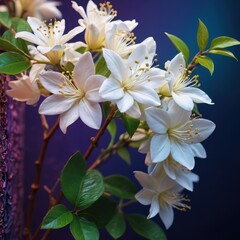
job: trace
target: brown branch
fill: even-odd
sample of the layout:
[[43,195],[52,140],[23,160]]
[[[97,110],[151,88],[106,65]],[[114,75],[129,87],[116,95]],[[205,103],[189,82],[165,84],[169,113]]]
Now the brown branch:
[[26,220],[26,224],[23,233],[23,235],[26,240],[30,240],[32,239],[30,230],[32,225],[33,212],[34,212],[35,205],[37,193],[40,187],[40,182],[42,170],[42,168],[44,160],[48,146],[49,141],[58,128],[59,126],[59,117],[58,119],[52,128],[48,131],[48,126],[46,122],[46,120],[42,115],[41,119],[43,128],[43,142],[42,146],[38,160],[35,161],[35,169],[34,180],[31,186],[31,192],[29,196],[28,195],[29,203]]
[[91,138],[91,143],[89,147],[85,153],[84,156],[85,160],[87,160],[95,147],[97,147],[98,142],[101,137],[105,131],[108,125],[111,121],[113,118],[115,114],[117,109],[116,106],[113,106],[103,125],[101,127],[95,137]]

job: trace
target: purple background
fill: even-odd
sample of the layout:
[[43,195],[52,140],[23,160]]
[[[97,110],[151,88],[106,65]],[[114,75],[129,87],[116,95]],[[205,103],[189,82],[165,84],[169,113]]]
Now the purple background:
[[[200,175],[200,182],[195,185],[194,193],[187,193],[191,200],[192,210],[183,213],[176,210],[174,224],[166,233],[169,240],[180,239],[190,240],[233,239],[238,235],[240,225],[239,217],[240,211],[238,207],[239,201],[239,183],[238,179],[240,166],[239,158],[239,95],[240,80],[238,70],[240,64],[232,59],[219,56],[213,56],[215,63],[215,74],[211,77],[207,70],[200,70],[200,80],[202,87],[216,103],[212,106],[200,105],[200,110],[204,117],[215,122],[217,127],[213,135],[204,143],[208,156],[207,160],[197,159],[194,171]],[[189,45],[191,52],[191,57],[197,52],[196,35],[199,17],[209,29],[210,39],[222,35],[230,36],[240,39],[239,30],[240,17],[239,13],[240,3],[232,0],[192,1],[188,0],[178,1],[170,0],[166,1],[152,0],[144,1],[140,0],[120,1],[115,0],[111,2],[118,13],[118,19],[125,20],[137,19],[139,25],[134,32],[137,37],[137,43],[152,35],[157,43],[158,61],[162,69],[165,61],[175,56],[177,52],[163,32],[171,33],[180,37]],[[51,187],[55,181],[68,157],[78,150],[84,153],[89,143],[90,137],[94,136],[97,132],[85,126],[79,120],[70,126],[65,136],[59,130],[50,143],[43,171],[42,185],[46,184]],[[26,197],[33,177],[34,162],[37,158],[41,144],[40,122],[37,113],[39,107],[27,107],[26,142],[26,158],[25,175]],[[131,154],[133,164],[129,167],[117,157],[113,158],[100,168],[104,175],[119,173],[125,174],[135,181],[132,172],[136,170],[146,171],[144,164],[144,156],[133,150]],[[63,1],[62,9],[68,30],[78,25],[77,21],[79,16],[71,7],[71,1]],[[48,203],[46,194],[42,189],[39,193],[38,205],[34,219],[34,225],[38,223],[46,211]],[[70,239],[68,231],[53,231],[51,239]],[[93,161],[102,147],[106,147],[106,140],[109,134],[105,134],[99,146],[91,157],[89,162]],[[130,212],[139,211],[147,214],[149,208],[137,204],[127,210]],[[142,239],[129,230],[128,235],[120,239]],[[240,59],[239,47],[232,49]],[[77,2],[86,7],[87,0]],[[48,121],[53,122],[54,117],[50,117]],[[156,216],[155,220],[162,224]],[[106,235],[104,239],[112,239]]]

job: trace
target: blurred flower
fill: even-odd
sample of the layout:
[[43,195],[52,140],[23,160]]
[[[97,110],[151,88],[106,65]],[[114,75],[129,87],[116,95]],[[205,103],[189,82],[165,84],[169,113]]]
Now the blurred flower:
[[105,78],[105,77],[99,75],[95,75],[95,67],[90,53],[88,52],[79,58],[79,60],[74,69],[73,73],[68,73],[69,77],[60,73],[48,71],[40,76],[40,80],[43,86],[53,94],[44,100],[39,109],[39,114],[51,115],[60,114],[60,127],[63,133],[66,133],[67,127],[77,120],[78,116],[87,126],[96,129],[100,127],[102,119],[102,111],[99,104],[102,100],[98,92],[101,85]]
[[16,16],[21,17],[29,17],[27,16],[36,17],[42,19],[48,19],[56,17],[57,18],[61,18],[62,16],[61,12],[56,8],[61,5],[61,2],[55,1],[39,0],[15,0],[15,4]]
[[73,29],[67,34],[63,35],[65,28],[65,20],[50,22],[48,25],[44,22],[43,22],[36,18],[35,18],[29,16],[27,20],[34,33],[30,33],[26,31],[18,32],[15,37],[17,38],[21,38],[37,45],[37,48],[40,53],[45,55],[51,62],[53,64],[57,64],[60,60],[66,43],[78,34],[85,30],[80,26]]

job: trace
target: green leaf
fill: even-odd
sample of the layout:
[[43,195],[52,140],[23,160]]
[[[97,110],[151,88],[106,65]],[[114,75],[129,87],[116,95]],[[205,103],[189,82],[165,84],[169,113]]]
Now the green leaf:
[[136,191],[135,185],[126,177],[121,175],[112,175],[108,177],[107,176],[104,180],[105,184],[105,190],[113,195],[123,199],[134,199],[135,197],[134,198]]
[[7,26],[8,27],[12,26],[11,25],[11,21],[9,17],[9,13],[7,12],[0,12],[0,25],[3,24]]
[[193,113],[199,115],[197,116],[202,116],[198,109],[198,105],[195,103],[194,102],[194,107],[192,111]]
[[126,229],[126,225],[123,214],[118,212],[117,212],[111,220],[107,225],[106,228],[108,232],[114,239],[118,239],[119,238],[125,233]]
[[188,46],[179,38],[176,36],[171,34],[165,33],[168,37],[170,40],[174,45],[178,51],[183,53],[185,61],[186,61],[186,65],[187,63],[189,58],[189,54],[190,55]]
[[62,171],[60,181],[61,179],[61,188],[64,195],[69,202],[75,206],[76,206],[79,201],[80,197],[81,197],[82,191],[83,180],[86,174],[86,170],[87,168],[86,163],[79,151],[70,157],[70,158],[64,167]]
[[45,217],[44,216],[43,222],[41,228],[44,229],[58,229],[64,227],[70,223],[71,223],[73,219],[73,215],[64,205],[60,204],[55,206],[50,209]]
[[17,32],[25,31],[29,32],[33,31],[32,30],[30,26],[26,20],[21,18],[15,17],[11,19],[12,23],[12,26],[11,27]]
[[215,50],[210,50],[209,53],[214,54],[216,54],[229,57],[233,58],[238,61],[238,60],[233,53],[227,50],[222,50],[219,49]]
[[125,114],[122,117],[123,123],[126,130],[130,137],[132,137],[136,131],[140,123],[140,120],[133,118]]
[[13,44],[9,40],[4,38],[4,36],[7,34],[3,34],[3,39],[1,36],[0,39],[0,50],[14,52],[22,53],[20,49]]
[[110,107],[111,102],[103,102],[102,105],[102,109],[104,117],[107,117],[109,114],[111,110],[111,105]]
[[110,72],[107,66],[105,59],[104,60],[103,56],[101,56],[96,63],[96,74],[102,75],[106,77],[109,77],[110,73]]
[[88,171],[83,180],[83,183],[81,188],[81,192],[77,202],[76,201],[76,206],[80,208],[85,208],[89,206],[94,203],[94,202],[100,198],[104,191],[104,185],[103,178],[100,172],[96,170]]
[[24,71],[25,71],[31,67],[31,63],[30,63],[29,59],[17,53],[11,52],[6,52],[1,54],[0,55],[0,73],[8,74],[12,74],[13,75],[21,73]]
[[225,36],[222,36],[218,37],[212,40],[210,48],[210,50],[215,49],[222,49],[233,46],[238,45],[240,44],[240,42],[237,40],[233,38]]
[[71,234],[72,234],[75,240],[98,240],[99,238],[99,232],[95,223],[89,221],[83,218],[77,217],[79,216],[74,215],[73,221],[71,222],[70,227]]
[[81,212],[81,216],[91,221],[94,221],[98,227],[99,228],[105,227],[110,221],[116,212],[116,203],[112,200],[106,197],[101,196],[95,203],[94,203],[88,208],[82,211]]
[[76,50],[76,51],[82,54],[86,52],[87,48],[85,47],[81,47],[77,49]]
[[13,45],[14,45],[15,49],[11,50],[13,51],[18,52],[22,54],[26,53],[27,54],[29,53],[26,42],[23,40],[19,38],[15,38],[15,37],[9,30],[5,32],[4,31],[3,38],[9,42]]
[[206,47],[208,43],[209,35],[208,30],[204,23],[199,19],[199,23],[198,27],[197,38],[198,46],[201,52],[202,51],[206,48]]
[[117,152],[120,157],[126,162],[130,165],[131,163],[131,158],[129,153],[127,149],[125,148],[119,148]]
[[198,57],[196,61],[196,63],[197,63],[204,67],[208,69],[211,74],[212,75],[214,71],[214,64],[212,59],[206,56],[200,56],[202,57]]
[[110,148],[113,144],[114,143],[117,131],[117,126],[114,120],[113,120],[108,124],[107,129],[111,137],[110,144],[109,142],[108,148]]
[[147,217],[139,214],[129,214],[127,218],[129,224],[134,231],[141,236],[144,237],[149,240],[165,240],[167,239],[165,234],[163,230],[160,228],[161,227],[152,221],[145,218]]

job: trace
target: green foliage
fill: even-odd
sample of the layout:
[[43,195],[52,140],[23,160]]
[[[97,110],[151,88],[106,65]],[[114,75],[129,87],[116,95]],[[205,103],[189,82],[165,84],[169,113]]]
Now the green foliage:
[[130,137],[132,137],[136,131],[140,123],[140,120],[133,118],[125,114],[122,117],[123,123],[126,130]]
[[11,25],[11,21],[9,17],[9,13],[7,12],[0,12],[0,25],[4,25],[8,27],[12,26]]
[[212,49],[214,50],[210,50],[208,53],[219,55],[230,57],[236,59],[234,60],[238,60],[233,53],[227,50],[218,49],[216,50]]
[[73,221],[71,222],[70,227],[71,234],[72,234],[75,240],[98,240],[99,238],[99,232],[97,228],[96,224],[78,216],[74,215]]
[[109,143],[108,148],[110,148],[114,143],[117,131],[117,126],[114,120],[113,120],[108,124],[107,129],[111,137],[111,139]]
[[82,194],[82,190],[83,180],[86,174],[86,163],[79,151],[73,155],[70,158],[64,167],[61,174],[61,188],[64,195],[69,202],[75,206],[77,206],[77,205]]
[[201,56],[197,58],[196,63],[197,63],[209,70],[209,71],[211,74],[212,75],[214,71],[214,64],[212,59],[206,56]]
[[233,38],[225,36],[222,36],[218,37],[212,40],[210,48],[210,50],[215,49],[222,49],[233,46],[238,45],[240,44],[240,42],[237,40]]
[[102,75],[106,77],[109,77],[110,73],[109,68],[108,70],[107,65],[105,59],[104,60],[103,56],[101,56],[96,63],[96,74]]
[[146,219],[146,217],[142,215],[138,214],[129,214],[127,218],[129,224],[134,231],[141,236],[144,237],[149,240],[165,240],[167,239],[165,234],[161,228],[157,224],[150,220]]
[[106,228],[108,232],[114,239],[118,239],[119,238],[125,233],[126,229],[126,225],[123,214],[119,212],[117,212],[113,217],[106,227]]
[[87,172],[83,179],[83,183],[81,185],[78,197],[78,200],[75,205],[76,206],[80,208],[85,208],[89,206],[93,203],[98,199],[100,198],[104,191],[104,185],[103,178],[100,172],[96,170],[92,170],[92,171]]
[[41,228],[44,229],[58,229],[64,227],[73,221],[73,214],[63,205],[59,204],[50,209],[45,217],[44,216],[43,222]]
[[189,57],[190,54],[188,46],[179,38],[177,36],[167,33],[165,33],[170,40],[179,52],[182,52],[183,55],[186,63],[187,65]]
[[105,190],[113,195],[123,199],[133,199],[136,197],[134,197],[136,193],[136,189],[134,185],[127,177],[120,175],[112,175],[108,177],[107,176],[104,180],[105,184]]
[[198,48],[199,46],[200,51],[203,51],[206,47],[208,43],[209,35],[208,30],[204,23],[199,19],[199,23],[198,27],[197,36]]
[[31,64],[28,58],[17,53],[11,52],[6,52],[1,54],[0,55],[0,73],[9,74],[15,75],[27,70],[31,67]]
[[97,226],[99,228],[105,227],[107,225],[114,215],[116,211],[116,202],[106,197],[101,196],[95,203],[94,203],[88,208],[84,210],[81,212],[81,216],[89,220],[89,221],[93,221]]
[[117,154],[118,152],[118,154],[124,161],[130,165],[131,163],[131,158],[129,153],[127,149],[123,147],[123,148],[118,149]]

